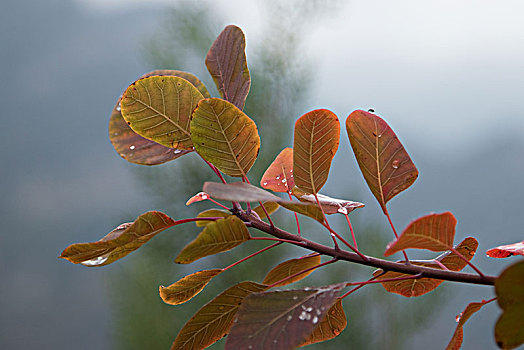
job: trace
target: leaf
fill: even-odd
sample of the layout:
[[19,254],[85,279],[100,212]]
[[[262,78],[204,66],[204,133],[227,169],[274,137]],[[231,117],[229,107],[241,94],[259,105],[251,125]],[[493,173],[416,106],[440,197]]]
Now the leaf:
[[214,198],[223,200],[241,202],[246,202],[273,201],[277,202],[282,200],[280,197],[276,196],[269,192],[247,183],[237,182],[226,184],[214,182],[205,182],[203,186],[203,191],[207,193]]
[[[209,209],[198,214],[196,218],[215,217],[223,217],[225,218],[232,215],[231,213],[223,210],[215,209]],[[213,222],[214,221],[197,221],[195,222],[197,227],[203,227]]]
[[209,72],[213,78],[218,90],[223,98],[232,103],[241,110],[244,108],[245,101],[249,91],[251,81],[245,53],[245,38],[242,31],[239,27],[232,25],[228,25],[220,34],[212,45],[207,55],[205,62]]
[[198,102],[204,97],[190,82],[182,78],[173,76],[153,76],[137,80],[131,84],[123,95],[121,103],[121,112],[123,117],[134,131],[144,137],[168,147],[189,150],[193,149],[189,128],[191,115]]
[[293,165],[293,148],[284,148],[279,154],[264,173],[260,182],[261,187],[277,192],[290,192],[294,186]]
[[307,288],[299,290],[278,291],[254,293],[246,297],[239,308],[237,314],[237,320],[231,329],[226,341],[225,350],[240,349],[271,349],[276,350],[293,349],[302,343],[309,337],[330,308],[337,300],[337,295],[345,284],[339,284],[315,288]]
[[463,338],[463,327],[465,323],[471,316],[482,308],[487,302],[484,300],[480,302],[473,302],[467,305],[464,311],[459,315],[458,315],[456,319],[458,323],[455,331],[446,349],[447,350],[460,350],[462,344]]
[[[268,273],[264,279],[263,284],[267,285],[271,285],[283,279],[317,265],[321,263],[321,257],[318,255],[307,255],[302,257],[289,260],[279,264]],[[303,279],[313,272],[315,270],[311,270],[273,286],[274,287],[282,286],[290,284]]]
[[520,242],[519,242],[507,245],[500,246],[491,249],[486,252],[487,256],[495,258],[505,258],[514,255],[524,255],[524,241]]
[[[361,208],[365,206],[363,203],[340,199],[334,198],[320,194],[317,194],[318,201],[323,209],[325,214],[347,214],[358,208]],[[303,191],[297,187],[293,187],[293,195],[300,200],[306,202],[316,203],[315,195]]]
[[316,204],[310,203],[290,202],[286,201],[282,201],[278,203],[286,209],[290,210],[295,212],[312,218],[321,223],[325,222],[324,221],[324,217],[321,210]]
[[260,147],[260,140],[256,126],[253,120],[232,104],[224,100],[216,98],[208,98],[200,101],[193,113],[190,125],[191,137],[196,150],[204,159],[210,162],[227,175],[238,177],[245,176],[256,160]]
[[331,162],[338,148],[340,136],[340,124],[336,115],[331,111],[324,109],[317,109],[309,112],[300,117],[295,124],[294,139],[293,166],[295,185],[310,193],[318,193],[327,180]]
[[386,203],[395,196],[409,187],[418,178],[418,171],[394,132],[384,120],[374,114],[360,110],[356,110],[349,115],[346,121],[346,126],[349,139],[359,166],[371,191],[378,201],[384,213],[387,213]]
[[161,286],[159,288],[159,292],[162,299],[166,304],[176,305],[184,303],[192,298],[200,292],[210,281],[214,277],[221,273],[224,269],[215,269],[211,270],[205,270],[196,272],[181,279],[167,287]]
[[172,346],[172,350],[198,350],[203,349],[211,345],[226,335],[231,327],[238,308],[243,299],[251,293],[263,291],[268,287],[266,286],[252,282],[242,282],[227,289],[201,308],[184,326],[178,334]]
[[[382,286],[389,292],[398,294],[407,297],[415,297],[423,295],[437,288],[444,280],[424,278],[397,281],[381,282]],[[459,256],[449,250],[439,256],[435,259],[452,271],[460,271],[466,266],[466,262],[459,258]],[[468,237],[461,242],[455,249],[470,261],[475,253],[478,246],[476,238]],[[442,267],[432,260],[410,260],[410,263],[415,265],[438,269]],[[408,274],[390,271],[377,278],[378,280],[411,276]],[[374,277],[378,275],[383,271],[379,269],[373,273]]]
[[[263,203],[264,207],[268,213],[270,215],[275,212],[277,211],[280,206],[278,203],[269,201],[267,201]],[[252,210],[257,213],[261,219],[267,218],[266,214],[263,209],[262,206],[259,205]]]
[[524,343],[524,261],[521,260],[504,270],[495,282],[495,290],[497,297],[497,301],[503,312],[497,321],[495,327],[495,339],[498,346],[504,349],[513,349]]
[[166,147],[143,137],[134,132],[125,121],[122,116],[120,110],[120,98],[111,114],[109,125],[109,135],[111,143],[119,155],[126,160],[133,163],[143,165],[155,165],[162,164],[180,157],[193,151],[187,150],[180,150]]
[[195,240],[188,244],[181,252],[175,260],[176,263],[187,264],[204,257],[226,251],[227,251],[250,239],[249,233],[244,223],[240,219],[235,216],[229,216],[207,224],[203,231],[197,236]]
[[336,337],[345,329],[347,325],[347,321],[346,316],[343,309],[342,303],[342,299],[338,298],[336,302],[329,310],[326,315],[318,325],[310,336],[302,343],[298,346],[304,346],[321,342],[326,341],[332,339]]
[[396,241],[389,243],[384,255],[387,256],[391,255],[399,251],[410,248],[425,249],[433,251],[443,251],[452,248],[457,220],[451,212],[446,212],[441,214],[430,214],[419,218],[411,222],[402,233]]
[[71,245],[64,250],[60,257],[76,264],[81,264],[87,266],[102,266],[107,265],[127,255],[133,251],[139,248],[157,234],[166,229],[176,225],[176,222],[167,215],[157,211],[151,211],[141,215],[132,223],[126,223],[122,224],[98,241],[90,243],[79,243]]
[[141,76],[140,79],[153,76],[175,76],[183,78],[189,82],[201,93],[204,98],[208,98],[211,97],[205,85],[201,80],[191,73],[177,70],[155,70]]
[[200,192],[190,198],[186,203],[186,206],[188,206],[193,203],[203,201],[208,199],[209,197],[209,195],[205,192]]

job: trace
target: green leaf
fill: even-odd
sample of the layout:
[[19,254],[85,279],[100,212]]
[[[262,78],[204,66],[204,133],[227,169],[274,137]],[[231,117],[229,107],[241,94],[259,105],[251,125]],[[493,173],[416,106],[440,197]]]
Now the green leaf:
[[463,327],[465,323],[471,316],[482,308],[487,302],[483,300],[484,301],[478,302],[473,302],[467,305],[464,311],[459,315],[458,315],[456,319],[458,324],[454,333],[446,349],[447,350],[460,350],[462,344],[463,338]]
[[155,142],[147,139],[139,135],[132,130],[123,118],[120,111],[120,98],[111,114],[109,125],[109,135],[111,143],[119,155],[126,160],[133,163],[143,165],[158,165],[178,158],[193,151],[187,150],[180,150],[166,147]]
[[151,211],[141,215],[132,223],[126,223],[122,224],[98,241],[90,243],[79,243],[71,245],[64,250],[60,257],[76,264],[81,264],[87,266],[102,266],[107,265],[127,255],[133,251],[139,248],[157,234],[166,229],[175,225],[177,223],[168,216],[158,211]]
[[439,214],[430,214],[419,218],[411,222],[402,233],[396,241],[389,243],[384,255],[387,256],[391,255],[399,251],[410,248],[425,249],[433,251],[443,251],[451,248],[453,245],[457,220],[451,212],[446,212]]
[[[263,284],[267,285],[271,285],[283,279],[305,270],[313,267],[321,263],[321,259],[320,255],[316,254],[312,256],[308,255],[298,258],[292,259],[279,264],[275,267],[268,273],[264,279]],[[311,270],[304,273],[289,279],[272,287],[282,286],[290,284],[303,279],[313,272],[315,270]]]
[[495,282],[495,290],[497,297],[497,301],[503,312],[497,321],[495,328],[495,339],[498,346],[503,349],[512,349],[517,347],[524,343],[524,261],[521,260],[505,269]]
[[[341,214],[348,214],[357,208],[361,208],[365,206],[363,203],[340,199],[334,198],[321,194],[317,194],[318,201],[323,209],[324,213],[329,215],[338,213]],[[293,195],[301,201],[313,203],[317,203],[315,195],[302,191],[301,189],[295,186],[293,189]]]
[[293,168],[295,185],[308,192],[313,193],[318,193],[327,180],[331,162],[338,148],[340,136],[340,124],[336,115],[331,111],[324,109],[317,109],[309,112],[300,117],[295,124],[294,137]]
[[385,121],[374,114],[360,110],[356,110],[349,115],[346,121],[346,126],[349,139],[359,166],[370,189],[378,201],[384,213],[388,212],[385,204],[392,198],[412,185],[418,176],[418,171],[408,154],[393,131]]
[[250,239],[249,233],[244,223],[238,218],[234,216],[229,216],[207,224],[203,231],[198,235],[196,239],[187,245],[178,256],[175,261],[176,263],[187,264],[204,257],[226,251],[227,251]]
[[207,89],[205,85],[201,80],[191,73],[177,70],[155,70],[141,76],[140,79],[153,76],[175,76],[183,78],[189,82],[201,93],[204,98],[209,98],[211,96]]
[[144,137],[168,147],[189,150],[193,149],[189,128],[191,115],[198,102],[204,97],[190,82],[182,78],[173,76],[153,76],[137,80],[129,86],[123,96],[121,103],[122,116],[134,131]]
[[192,298],[200,292],[210,281],[214,277],[221,273],[224,269],[215,269],[211,270],[205,270],[196,272],[181,279],[167,287],[161,286],[159,288],[159,293],[163,301],[168,304],[175,305],[184,303]]
[[205,62],[209,72],[214,80],[218,90],[223,98],[232,103],[241,110],[244,108],[245,101],[249,91],[251,81],[245,53],[245,38],[242,31],[239,27],[232,25],[228,25],[220,34],[212,45],[207,55]]
[[256,160],[260,147],[260,140],[255,123],[239,109],[229,102],[216,98],[201,100],[194,111],[190,125],[191,137],[196,150],[204,159],[210,162],[227,175],[238,177],[245,176]]
[[244,299],[237,313],[237,320],[232,327],[226,340],[225,350],[248,349],[271,349],[276,350],[293,349],[305,341],[312,333],[331,307],[337,300],[337,295],[345,284],[339,284],[322,287],[283,291],[253,293]]
[[329,310],[326,315],[318,325],[313,332],[300,346],[304,346],[321,342],[326,341],[332,339],[336,337],[345,329],[347,325],[347,321],[345,313],[343,309],[342,303],[342,299],[338,298],[336,302]]
[[[270,215],[275,212],[277,211],[280,206],[278,203],[269,201],[267,201],[263,203],[264,207],[268,213]],[[254,208],[253,207],[253,211],[257,213],[261,219],[267,218],[266,214],[263,209],[260,205]]]
[[277,192],[290,192],[295,185],[293,171],[293,148],[284,148],[279,154],[264,173],[260,182],[261,187],[267,189]]
[[[444,280],[425,278],[419,278],[417,279],[410,279],[397,281],[383,282],[381,284],[388,292],[395,293],[407,297],[415,297],[423,295],[437,288]],[[460,271],[468,264],[453,252],[447,251],[433,260],[414,260],[410,260],[410,264],[438,269],[442,269],[442,267],[434,261],[438,261],[452,271]],[[478,246],[476,238],[468,237],[461,242],[455,249],[470,261],[475,253]],[[378,280],[412,276],[410,274],[389,271],[376,279]],[[372,274],[376,276],[383,272],[379,269]]]
[[311,203],[307,203],[291,202],[283,201],[278,203],[285,209],[293,211],[302,215],[304,215],[314,219],[322,224],[324,222],[324,218],[321,209],[315,204]]
[[[196,218],[215,217],[224,217],[224,218],[232,215],[231,213],[223,210],[215,209],[209,209],[198,214]],[[195,221],[196,226],[199,227],[204,227],[213,222],[214,221]]]
[[234,285],[223,292],[201,308],[184,326],[178,334],[172,346],[172,350],[198,350],[203,349],[211,345],[226,335],[231,327],[239,306],[243,299],[251,293],[258,292],[265,290],[267,286],[248,281]]

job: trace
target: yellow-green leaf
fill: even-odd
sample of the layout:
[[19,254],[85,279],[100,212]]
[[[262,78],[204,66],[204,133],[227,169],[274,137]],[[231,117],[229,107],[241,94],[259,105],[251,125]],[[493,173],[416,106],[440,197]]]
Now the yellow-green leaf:
[[184,326],[178,334],[172,346],[171,350],[198,350],[206,348],[222,338],[229,332],[239,306],[243,299],[252,293],[264,291],[267,287],[253,282],[245,281],[230,287],[201,308]]
[[[217,217],[224,217],[224,218],[232,215],[231,213],[223,210],[215,209],[209,209],[198,214],[196,218]],[[196,226],[199,227],[203,227],[213,222],[214,221],[205,221],[201,220],[203,221],[195,221]]]
[[[263,203],[264,207],[269,215],[277,211],[279,207],[280,207],[278,203],[269,201],[267,201]],[[252,210],[257,213],[261,219],[267,218],[266,214],[263,209],[262,206],[259,205]]]
[[194,111],[190,125],[191,137],[196,150],[204,159],[210,162],[227,175],[238,177],[245,176],[256,160],[260,147],[260,140],[255,122],[234,105],[227,101],[217,98],[208,98],[200,101]]
[[214,80],[218,90],[223,98],[232,103],[240,109],[244,108],[245,101],[250,88],[251,81],[245,53],[245,38],[242,31],[239,27],[232,25],[228,25],[220,34],[212,45],[207,55],[205,62],[209,72]]
[[[264,279],[263,284],[271,285],[295,274],[320,264],[321,260],[320,255],[317,254],[313,255],[309,255],[289,260],[279,264],[268,273]],[[287,285],[300,280],[306,277],[315,270],[311,270],[304,273],[286,280],[272,287],[282,286]]]
[[79,243],[71,245],[62,252],[60,258],[66,259],[73,263],[88,266],[102,266],[107,265],[125,256],[140,247],[160,232],[170,227],[174,226],[176,222],[168,216],[158,211],[152,211],[141,215],[132,223],[124,223],[98,241],[90,243]]
[[244,223],[240,219],[235,216],[229,216],[207,224],[203,231],[198,235],[196,239],[187,245],[178,256],[175,261],[176,263],[187,264],[204,257],[226,251],[227,251],[250,239],[249,233]]
[[134,131],[144,137],[168,147],[189,150],[193,149],[189,128],[191,115],[198,102],[204,97],[190,82],[180,77],[172,76],[153,76],[141,79],[130,85],[124,94],[121,103],[121,112],[123,117]]
[[317,205],[312,203],[290,202],[279,202],[280,205],[286,209],[290,210],[295,212],[312,218],[321,223],[325,221],[321,209]]
[[338,298],[336,302],[329,310],[326,315],[318,325],[310,336],[306,340],[304,343],[300,344],[300,346],[304,346],[321,342],[326,341],[332,339],[336,337],[345,329],[347,325],[347,321],[345,313],[343,309],[342,303],[342,299]]
[[155,70],[141,76],[140,79],[145,78],[153,76],[175,76],[180,77],[188,81],[202,94],[205,99],[211,97],[205,85],[201,80],[191,73],[183,71],[175,70]]
[[163,301],[168,304],[175,305],[184,303],[192,298],[200,292],[210,281],[214,277],[221,273],[224,269],[215,269],[211,270],[205,270],[196,272],[181,279],[167,287],[161,286],[159,288],[159,293]]
[[331,162],[338,148],[340,135],[340,124],[336,115],[331,111],[324,109],[317,109],[309,112],[300,117],[295,124],[294,136],[293,159],[293,170],[295,185],[308,192],[313,193],[318,193],[327,180],[330,168]]

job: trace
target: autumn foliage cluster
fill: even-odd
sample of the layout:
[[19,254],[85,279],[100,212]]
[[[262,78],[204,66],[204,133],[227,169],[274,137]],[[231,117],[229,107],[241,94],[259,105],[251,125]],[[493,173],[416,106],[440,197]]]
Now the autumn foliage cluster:
[[[268,246],[226,267],[198,271],[182,278],[166,287],[160,285],[159,294],[164,302],[171,305],[185,303],[196,295],[214,278],[250,258],[282,244],[291,244],[303,248],[307,254],[282,262],[268,271],[263,281],[245,281],[232,285],[203,306],[185,325],[174,340],[172,349],[204,349],[227,335],[225,349],[290,349],[331,339],[339,335],[347,324],[342,300],[367,284],[380,283],[386,291],[408,297],[416,297],[432,291],[447,280],[495,287],[496,298],[472,302],[463,310],[447,349],[459,349],[462,343],[464,323],[485,305],[496,300],[502,311],[494,327],[494,338],[499,347],[507,349],[515,348],[524,342],[524,260],[511,265],[499,276],[486,276],[472,262],[479,243],[471,236],[456,244],[454,239],[457,220],[451,212],[429,214],[414,220],[398,235],[388,213],[387,203],[394,197],[411,186],[418,176],[418,170],[391,127],[372,111],[355,110],[347,118],[345,124],[352,150],[366,182],[390,224],[395,238],[385,249],[384,257],[401,251],[404,259],[395,262],[366,255],[357,246],[358,233],[353,230],[349,214],[365,204],[349,200],[333,198],[319,192],[327,181],[332,160],[339,146],[340,122],[334,113],[325,109],[312,110],[296,120],[293,147],[284,149],[266,170],[259,187],[250,184],[248,174],[259,153],[260,140],[255,122],[242,111],[251,83],[246,59],[244,34],[237,26],[227,26],[210,48],[205,62],[222,98],[213,98],[203,83],[191,73],[173,70],[157,70],[144,75],[129,86],[118,101],[110,117],[109,131],[112,144],[121,157],[136,164],[158,165],[194,152],[217,176],[218,182],[206,182],[201,192],[189,198],[186,204],[206,200],[213,202],[217,207],[201,212],[197,217],[176,220],[161,212],[151,211],[141,215],[133,222],[122,224],[96,242],[73,244],[65,249],[60,257],[85,266],[98,267],[110,264],[139,248],[160,232],[177,225],[191,222],[202,228],[201,234],[180,250],[175,262],[184,264],[231,249],[248,241],[267,240]],[[312,272],[330,264],[351,262],[376,268],[367,281],[335,281],[331,284],[298,289],[277,289],[305,278]],[[271,214],[281,207],[290,212],[296,223],[297,233],[286,232],[274,224]],[[493,248],[487,255],[497,258],[524,254],[524,242]],[[348,225],[348,240],[332,228],[327,217],[331,215],[344,215]],[[312,217],[325,229],[325,233],[301,232],[299,216]],[[411,248],[442,252],[438,257],[425,260],[410,260],[405,250]],[[331,236],[332,244],[324,245],[314,240],[319,233]],[[473,269],[473,273],[460,272],[468,265]]]

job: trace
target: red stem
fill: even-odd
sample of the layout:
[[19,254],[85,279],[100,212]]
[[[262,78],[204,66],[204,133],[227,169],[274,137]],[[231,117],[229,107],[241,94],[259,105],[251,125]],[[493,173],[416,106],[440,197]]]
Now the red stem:
[[337,234],[335,234],[334,230],[332,230],[328,222],[327,218],[321,205],[318,199],[318,197],[316,193],[314,193],[314,194],[317,204],[319,207],[323,215],[325,225],[324,225],[332,234],[331,233],[331,238],[333,239],[335,250],[339,250],[340,249],[336,240],[335,237],[336,236],[341,237]]
[[[298,216],[296,212],[294,212],[295,219],[296,221],[297,229],[297,233],[299,237],[301,236],[301,232],[299,222]],[[291,192],[290,192],[288,187],[287,186],[287,181],[286,183],[286,188],[288,188],[288,190],[287,192],[290,200],[292,200]]]
[[271,237],[251,237],[250,240],[267,240],[281,242],[296,244],[305,247],[307,247],[307,243],[299,242],[297,241],[284,239]]
[[[360,284],[346,293],[340,297],[342,299],[348,296],[354,292],[365,286],[367,284]],[[368,280],[368,281],[372,281],[381,276],[385,274],[387,272],[385,271],[384,271],[379,274],[380,275],[375,276]]]
[[366,261],[369,259],[364,255],[357,249],[350,244],[337,233],[328,226],[324,224],[322,225],[327,229],[334,235],[339,239],[347,246],[357,254],[365,261]]
[[482,277],[485,277],[483,273],[473,264],[459,252],[454,248],[453,247],[449,247],[450,250],[454,253],[461,259],[464,261],[473,269]]
[[221,271],[223,272],[255,256],[259,254],[275,247],[283,243],[284,242],[277,242],[250,255],[228,266]]
[[[387,210],[387,209],[384,205],[384,209],[385,215],[386,215],[392,229],[397,240],[399,237],[393,224],[388,211]],[[403,249],[402,252],[404,256],[406,264],[409,264],[409,259],[405,251]]]
[[286,277],[268,286],[268,289],[278,285],[283,282],[313,270],[326,265],[336,262],[339,259],[333,259],[328,261],[327,261],[301,271],[294,274]]
[[355,235],[349,218],[348,214],[344,214],[346,218],[348,224],[352,237],[355,248],[358,250],[358,248]]
[[231,209],[227,207],[216,201],[208,196],[208,198],[207,199],[219,206],[227,210],[229,210]]
[[417,275],[398,277],[385,279],[377,280],[370,280],[362,282],[350,282],[346,284],[346,286],[357,285],[363,285],[377,283],[389,282],[398,281],[421,278],[423,274],[415,274]]

